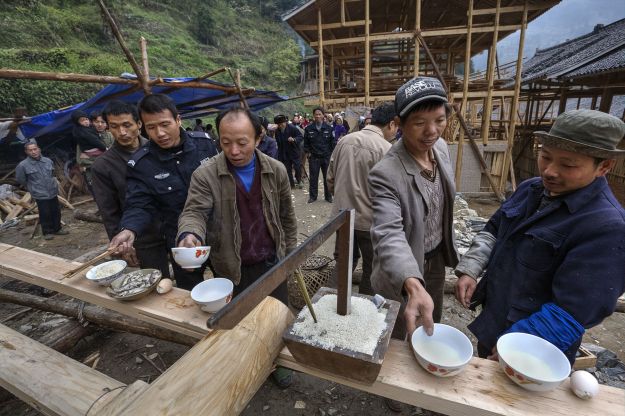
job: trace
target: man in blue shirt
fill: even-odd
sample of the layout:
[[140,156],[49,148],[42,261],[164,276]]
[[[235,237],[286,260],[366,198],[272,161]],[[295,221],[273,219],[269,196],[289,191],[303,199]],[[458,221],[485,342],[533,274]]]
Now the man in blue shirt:
[[549,133],[535,132],[541,145],[538,157],[540,177],[526,180],[491,218],[483,231],[478,234],[456,268],[456,297],[466,308],[482,304],[482,312],[468,327],[478,338],[478,355],[496,359],[496,341],[502,335],[509,332],[523,332],[539,336],[557,346],[573,363],[585,329],[595,326],[613,312],[618,298],[625,289],[625,212],[610,190],[605,176],[615,163],[615,159],[625,157],[625,151],[616,148],[625,134],[625,123],[613,116],[595,110],[574,110],[559,115]]

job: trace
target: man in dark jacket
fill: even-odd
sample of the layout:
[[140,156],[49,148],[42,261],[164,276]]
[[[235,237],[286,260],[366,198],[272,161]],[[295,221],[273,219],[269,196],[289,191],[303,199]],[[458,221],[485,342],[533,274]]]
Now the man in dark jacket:
[[[274,117],[274,122],[278,127],[275,132],[275,136],[278,147],[278,159],[285,165],[291,188],[295,186],[296,179],[298,186],[301,186],[301,179],[302,171],[299,148],[299,145],[303,139],[301,132],[295,126],[288,124],[288,118],[284,115],[278,115]],[[292,170],[295,170],[295,179],[293,177]]]
[[268,121],[266,117],[260,117],[262,128],[261,137],[260,141],[257,146],[258,150],[270,157],[276,159],[278,158],[278,149],[276,140],[272,137],[267,134],[268,125]]
[[[540,176],[523,182],[510,199],[506,200],[476,237],[456,268],[459,277],[456,287],[456,297],[466,307],[482,304],[482,312],[468,327],[478,339],[478,354],[482,357],[497,358],[496,344],[499,337],[508,332],[530,333],[547,340],[560,349],[573,363],[585,330],[598,324],[613,312],[618,298],[625,289],[625,212],[611,191],[605,176],[615,164],[615,159],[625,157],[625,151],[616,149],[625,134],[625,123],[612,115],[592,110],[573,110],[559,115],[550,131],[535,133],[542,145],[538,157]],[[487,267],[485,275],[476,283]]]
[[[117,100],[113,100],[107,104],[103,111],[102,116],[107,123],[114,139],[112,147],[95,161],[92,167],[93,193],[109,239],[113,238],[121,229],[120,224],[124,207],[126,194],[126,179],[127,163],[133,153],[148,142],[140,133],[142,125],[136,107],[132,104]],[[169,277],[169,264],[167,258],[167,247],[159,222],[156,218],[143,234],[137,237],[134,244],[136,255],[127,256],[126,260],[131,264],[138,263],[141,268],[155,268],[160,270],[165,277]]]
[[[141,120],[150,139],[149,143],[137,150],[128,161],[126,202],[121,222],[121,231],[111,240],[110,247],[116,249],[116,253],[126,255],[131,252],[136,236],[143,234],[154,218],[159,218],[162,223],[166,240],[169,248],[175,247],[178,219],[185,203],[192,173],[202,162],[217,154],[213,141],[207,139],[205,133],[201,133],[201,137],[197,137],[181,128],[181,120],[174,103],[169,97],[161,94],[153,94],[143,98],[138,105]],[[202,281],[204,268],[186,271],[173,262],[174,274],[178,287],[189,290]]]
[[335,143],[333,136],[333,128],[324,122],[324,110],[319,107],[314,109],[313,114],[314,122],[306,127],[304,137],[304,149],[309,161],[309,197],[308,204],[317,201],[319,172],[321,170],[323,176],[324,194],[326,202],[332,202],[332,197],[327,185],[326,178],[331,155],[334,149]]

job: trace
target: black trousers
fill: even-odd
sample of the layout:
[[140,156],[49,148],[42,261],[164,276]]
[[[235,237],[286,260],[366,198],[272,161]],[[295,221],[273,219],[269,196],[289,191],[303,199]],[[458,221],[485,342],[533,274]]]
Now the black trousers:
[[310,170],[309,175],[310,179],[309,190],[309,197],[314,200],[316,200],[318,196],[318,187],[319,171],[321,170],[323,176],[324,196],[325,199],[329,199],[331,195],[328,189],[326,180],[328,167],[329,166],[330,156],[324,157],[311,156],[309,158],[309,168]]
[[[298,157],[294,158],[288,158],[283,162],[286,168],[289,181],[291,187],[294,187],[296,179],[299,184],[302,179],[302,168],[300,159]],[[293,170],[295,170],[295,180],[293,177]]]
[[[374,294],[371,284],[371,279],[373,256],[373,247],[369,231],[354,230],[353,236],[352,271],[356,269],[359,260],[362,256],[362,267],[363,271],[361,281],[359,285],[359,293],[361,294],[373,296]],[[330,287],[337,288],[337,269],[335,268],[328,283]],[[334,254],[335,261],[338,258],[338,232],[337,235]]]
[[[235,297],[241,293],[255,282],[260,277],[273,267],[278,261],[277,257],[272,259],[252,265],[241,266],[241,279],[239,284],[235,285],[233,293],[234,297]],[[288,305],[288,290],[286,281],[284,281],[269,295]]]
[[53,234],[61,229],[61,216],[58,198],[56,197],[51,199],[36,199],[36,203],[39,211],[39,221],[44,235],[49,234]]
[[170,278],[168,255],[168,249],[165,240],[160,241],[148,242],[145,243],[141,242],[137,243],[136,241],[134,245],[139,264],[141,268],[152,268],[160,270],[162,273],[163,278]]

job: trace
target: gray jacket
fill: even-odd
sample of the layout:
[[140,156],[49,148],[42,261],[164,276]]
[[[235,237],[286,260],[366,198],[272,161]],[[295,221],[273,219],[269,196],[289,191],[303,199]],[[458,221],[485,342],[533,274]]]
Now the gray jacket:
[[[427,208],[424,199],[425,192],[419,178],[420,168],[404,146],[403,140],[399,140],[372,170],[369,176],[369,184],[373,206],[373,221],[371,229],[371,235],[374,251],[373,270],[371,279],[374,290],[385,297],[401,301],[404,282],[408,277],[417,277],[425,284],[423,277],[424,263],[424,224],[427,213]],[[454,267],[458,261],[453,232],[453,207],[455,191],[451,161],[446,143],[443,139],[439,139],[433,149],[441,177],[444,191],[443,230],[442,249],[447,267]]]
[[20,185],[25,186],[34,199],[44,200],[56,198],[58,194],[58,184],[54,174],[54,166],[52,160],[43,156],[38,160],[28,157],[17,165],[16,170],[16,179]]

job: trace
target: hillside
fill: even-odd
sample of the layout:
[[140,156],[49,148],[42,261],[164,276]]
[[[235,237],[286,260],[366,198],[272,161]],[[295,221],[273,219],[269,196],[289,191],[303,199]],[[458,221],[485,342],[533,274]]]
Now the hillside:
[[[141,36],[147,38],[151,75],[166,76],[199,76],[224,66],[241,69],[243,85],[272,90],[288,95],[296,94],[298,86],[300,53],[292,31],[278,19],[278,14],[295,4],[298,0],[105,0],[135,57],[140,61],[139,40]],[[94,0],[5,0],[0,3],[0,64],[3,68],[105,75],[118,75],[124,72],[133,72]],[[0,80],[2,99],[0,103],[0,117],[10,115],[16,107],[27,107],[27,114],[36,114],[85,100],[103,85],[59,82]],[[221,74],[216,80],[231,83],[228,77]]]

